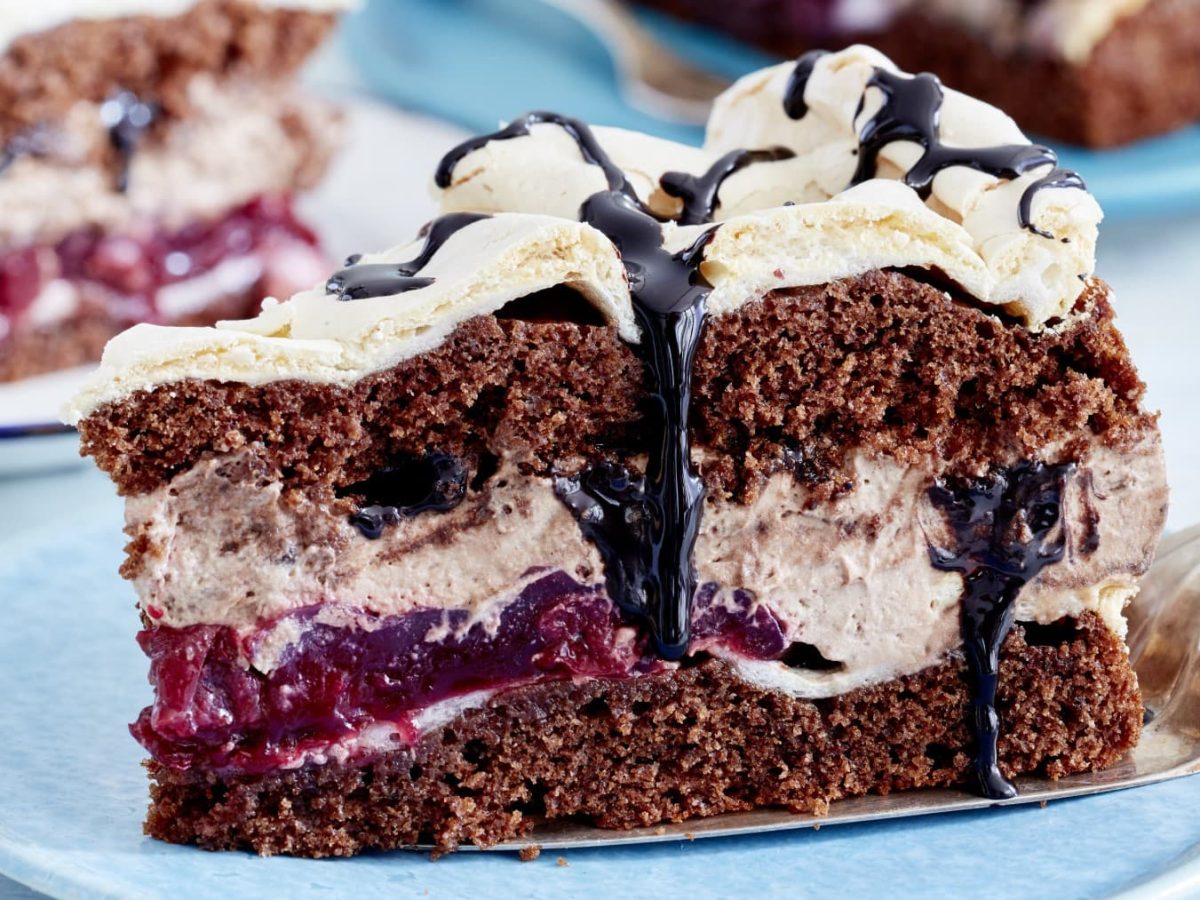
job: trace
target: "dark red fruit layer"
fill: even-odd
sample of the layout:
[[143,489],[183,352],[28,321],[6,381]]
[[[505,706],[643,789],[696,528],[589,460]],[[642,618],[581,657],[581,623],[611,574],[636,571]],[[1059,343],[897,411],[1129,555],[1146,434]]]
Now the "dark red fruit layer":
[[289,196],[258,197],[215,221],[194,223],[175,231],[157,231],[143,235],[106,233],[96,229],[77,230],[55,244],[0,249],[0,312],[13,326],[49,281],[57,279],[103,286],[118,297],[130,322],[163,320],[154,300],[159,289],[209,272],[226,259],[249,255],[278,244],[299,244],[316,247],[317,237],[295,217]]
[[[355,628],[310,622],[320,607],[310,607],[290,615],[306,624],[305,632],[267,676],[246,664],[265,629],[244,637],[226,626],[150,627],[139,634],[139,643],[150,658],[155,700],[132,727],[133,734],[160,763],[183,770],[194,766],[247,773],[269,771],[378,722],[392,724],[403,742],[415,740],[414,715],[432,704],[483,689],[500,690],[524,684],[584,676],[607,677],[636,676],[664,668],[645,653],[645,639],[628,626],[608,597],[558,571],[534,580],[503,612],[498,623],[469,625],[467,610],[422,610],[388,618],[368,617]],[[785,658],[810,668],[820,654],[797,652],[772,614],[737,591],[731,603],[714,604],[718,586],[707,583],[698,593],[692,653],[722,646],[742,656],[759,659]],[[431,631],[441,631],[446,637],[427,641]]]
[[[268,676],[244,664],[261,632],[243,640],[226,626],[152,627],[140,633],[139,642],[151,660],[150,679],[156,690],[155,700],[132,727],[133,734],[159,762],[182,769],[197,764],[224,770],[259,772],[276,768],[306,751],[349,736],[373,722],[393,723],[403,740],[414,737],[412,716],[429,705],[478,690],[503,688],[534,681],[582,676],[619,676],[652,669],[632,631],[625,628],[608,598],[557,572],[534,581],[505,609],[493,631],[484,622],[468,626],[468,611],[423,610],[373,621],[355,629],[313,623]],[[444,640],[427,641],[425,637],[435,628],[447,631]],[[315,607],[292,614],[304,620],[313,618]]]

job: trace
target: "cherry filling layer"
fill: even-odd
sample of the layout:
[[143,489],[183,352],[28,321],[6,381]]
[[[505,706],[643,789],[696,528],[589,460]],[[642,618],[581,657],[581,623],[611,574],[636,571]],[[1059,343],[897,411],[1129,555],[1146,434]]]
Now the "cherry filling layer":
[[[593,677],[636,677],[670,668],[648,653],[646,637],[622,618],[617,608],[600,589],[582,585],[559,570],[537,577],[492,620],[472,622],[467,610],[424,610],[383,618],[358,613],[355,625],[327,624],[320,619],[322,607],[310,607],[246,635],[224,626],[154,627],[141,631],[138,641],[151,660],[150,678],[156,698],[130,729],[157,761],[178,768],[202,767],[223,771],[256,773],[334,756],[367,757],[414,742],[422,730],[421,714],[435,705],[481,691],[494,692],[541,681]],[[754,659],[787,659],[794,649],[774,615],[739,591],[722,597],[713,584],[699,591],[693,654],[719,648]],[[265,640],[291,626],[298,635],[267,675],[248,664]]]
[[228,627],[151,628],[140,633],[139,642],[151,660],[150,679],[156,690],[155,700],[132,727],[133,734],[159,762],[182,768],[199,765],[218,769],[257,772],[301,762],[309,752],[349,738],[378,723],[391,723],[398,743],[409,743],[419,731],[416,715],[436,703],[483,690],[497,690],[538,680],[593,676],[625,676],[652,666],[635,631],[622,623],[609,599],[558,572],[537,579],[503,610],[498,621],[470,623],[467,610],[421,610],[395,617],[360,619],[359,627],[320,624],[315,607],[292,614],[304,630],[268,675],[247,666],[261,631],[242,638]]
[[[262,265],[252,281],[261,285],[265,293],[288,294],[321,278],[324,261],[316,254],[317,236],[295,217],[290,196],[263,195],[213,221],[195,222],[174,231],[148,229],[126,233],[109,233],[93,228],[77,230],[56,243],[0,248],[0,315],[12,326],[18,324],[50,283],[57,280],[97,287],[121,302],[115,316],[128,321],[168,322],[179,317],[179,311],[163,307],[164,289],[212,273],[221,263],[238,258],[254,258]],[[286,269],[296,267],[298,254],[307,251],[314,259],[296,275],[300,283],[294,284]]]

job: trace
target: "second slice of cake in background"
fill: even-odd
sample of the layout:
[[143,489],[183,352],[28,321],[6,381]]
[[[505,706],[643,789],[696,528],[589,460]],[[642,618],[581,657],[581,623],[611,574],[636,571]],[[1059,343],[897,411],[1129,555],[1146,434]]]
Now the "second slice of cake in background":
[[1029,132],[1067,142],[1109,148],[1200,122],[1200,4],[1192,0],[758,0],[748,3],[728,3],[721,0],[637,0],[686,19],[698,21],[789,58],[811,49],[838,49],[858,40],[870,40],[909,70],[934,72],[948,85],[1000,107]]
[[252,313],[265,293],[289,293],[317,278],[326,264],[313,232],[292,214],[292,196],[319,181],[338,141],[338,120],[331,107],[304,95],[291,83],[296,70],[331,30],[340,0],[117,0],[102,2],[14,2],[0,13],[0,382],[96,361],[107,338],[137,322],[201,324]]

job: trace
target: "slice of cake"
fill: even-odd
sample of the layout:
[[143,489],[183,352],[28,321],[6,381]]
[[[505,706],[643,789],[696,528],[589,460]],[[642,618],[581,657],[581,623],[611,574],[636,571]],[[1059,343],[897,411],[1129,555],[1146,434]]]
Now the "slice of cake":
[[256,312],[264,293],[290,293],[312,282],[327,265],[310,230],[291,213],[291,194],[318,181],[337,141],[337,120],[330,108],[301,95],[290,82],[295,71],[328,32],[339,0],[127,0],[107,3],[12,3],[0,12],[0,340],[0,382],[95,361],[109,337],[137,322],[204,324]]
[[1081,183],[995,109],[898,71],[883,56],[862,47],[750,75],[719,102],[703,150],[538,112],[450,151],[435,175],[445,212],[407,246],[350,260],[323,285],[213,329],[137,326],[108,344],[102,368],[70,410],[84,446],[127,498],[128,577],[138,594],[155,698],[131,728],[150,755],[149,834],[170,841],[316,856],[429,842],[443,849],[525,836],[537,820],[577,817],[614,829],[767,806],[821,812],[836,798],[945,784],[1011,798],[1015,774],[1056,777],[1111,765],[1138,741],[1143,711],[1125,647],[1123,610],[1151,560],[1167,502],[1159,433],[1114,322],[1107,285],[1091,276],[1099,209]]
[[1031,132],[1095,148],[1125,144],[1200,121],[1200,4],[1190,0],[762,0],[736,5],[712,0],[637,0],[684,18],[703,22],[787,57],[818,47],[835,48],[866,38],[885,49],[904,67],[935,72],[951,86],[1001,107]]

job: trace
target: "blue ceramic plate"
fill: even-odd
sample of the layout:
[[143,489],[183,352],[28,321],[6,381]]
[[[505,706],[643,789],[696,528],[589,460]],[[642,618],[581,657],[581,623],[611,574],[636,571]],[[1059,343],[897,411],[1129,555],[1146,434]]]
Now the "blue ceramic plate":
[[[502,117],[510,119],[529,109],[554,109],[600,123],[638,129],[694,144],[701,140],[700,128],[669,123],[632,109],[619,97],[611,61],[601,43],[584,27],[565,14],[536,0],[370,0],[366,8],[347,22],[344,35],[348,51],[372,89],[402,105],[447,118],[474,131],[491,131]],[[1196,127],[1119,150],[1101,151],[1059,148],[1064,164],[1081,172],[1109,217],[1148,216],[1200,206],[1200,127]],[[640,18],[663,40],[687,58],[732,78],[778,60],[708,29],[704,29],[645,12]]]
[[[116,576],[123,542],[120,507],[111,499],[67,511],[53,528],[0,543],[0,870],[0,874],[56,897],[226,898],[349,896],[521,897],[602,896],[673,898],[712,896],[1015,896],[1068,898],[1104,895],[1177,868],[1174,883],[1197,885],[1188,850],[1200,837],[1200,778],[1187,778],[1133,790],[1031,806],[734,838],[545,853],[535,862],[521,865],[512,854],[457,854],[433,864],[416,852],[372,854],[348,860],[316,861],[212,853],[150,841],[140,832],[147,799],[141,751],[124,728],[149,697],[145,661],[132,639],[137,626],[132,590]],[[13,502],[0,484],[0,507]]]

